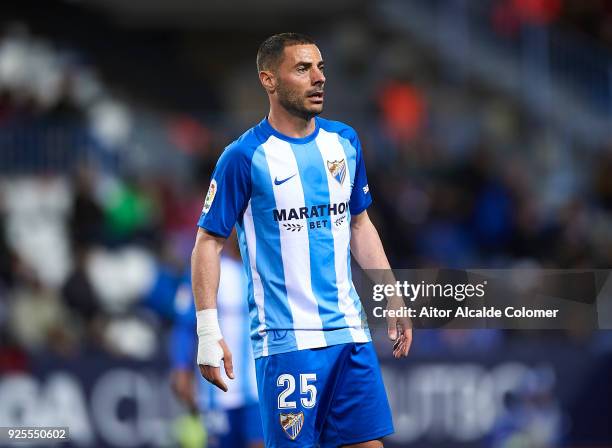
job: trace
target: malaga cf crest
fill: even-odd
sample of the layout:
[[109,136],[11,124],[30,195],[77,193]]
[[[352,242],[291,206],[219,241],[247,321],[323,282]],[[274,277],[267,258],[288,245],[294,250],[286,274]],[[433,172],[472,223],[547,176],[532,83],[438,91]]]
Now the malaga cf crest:
[[333,178],[339,182],[342,186],[346,173],[346,164],[344,159],[341,160],[333,161],[334,162],[327,161],[327,166],[329,171]]
[[280,423],[282,428],[291,440],[295,440],[299,434],[303,426],[304,422],[304,415],[302,411],[298,413],[294,413],[280,414]]

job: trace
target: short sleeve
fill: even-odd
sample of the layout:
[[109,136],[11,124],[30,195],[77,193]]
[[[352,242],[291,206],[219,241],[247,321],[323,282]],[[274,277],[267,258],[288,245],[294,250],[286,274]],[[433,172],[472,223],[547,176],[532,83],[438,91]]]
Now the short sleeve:
[[350,211],[352,215],[357,215],[365,210],[371,205],[372,201],[367,178],[365,164],[362,153],[361,144],[356,134],[349,140],[356,150],[355,176],[350,201]]
[[217,162],[205,200],[201,215],[197,225],[214,234],[227,238],[230,234],[233,227],[246,208],[250,197],[251,189],[251,178],[250,174],[251,160],[247,153],[238,146],[228,146]]

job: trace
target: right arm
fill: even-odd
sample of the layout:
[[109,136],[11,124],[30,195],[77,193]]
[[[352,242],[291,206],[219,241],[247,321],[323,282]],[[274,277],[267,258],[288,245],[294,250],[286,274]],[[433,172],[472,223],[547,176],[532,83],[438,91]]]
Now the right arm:
[[192,284],[196,309],[198,340],[198,364],[203,377],[224,391],[228,390],[220,375],[220,362],[223,358],[226,373],[230,380],[234,378],[231,354],[221,334],[218,321],[216,303],[220,277],[220,256],[226,239],[231,233],[232,229],[247,205],[251,192],[250,176],[251,160],[244,147],[233,144],[225,149],[216,165],[198,224],[198,231],[192,255]]
[[197,361],[201,373],[204,378],[224,391],[228,389],[220,374],[220,362],[222,358],[227,377],[234,378],[231,352],[222,338],[218,322],[216,301],[219,286],[220,270],[220,259],[225,239],[211,234],[199,227],[191,259],[192,285],[196,308],[198,343],[198,352]]
[[216,309],[217,295],[219,286],[220,272],[220,264],[221,252],[225,242],[225,238],[215,236],[207,232],[203,228],[198,228],[195,244],[192,252],[191,265],[191,270],[192,284],[195,301],[196,311],[211,309]]

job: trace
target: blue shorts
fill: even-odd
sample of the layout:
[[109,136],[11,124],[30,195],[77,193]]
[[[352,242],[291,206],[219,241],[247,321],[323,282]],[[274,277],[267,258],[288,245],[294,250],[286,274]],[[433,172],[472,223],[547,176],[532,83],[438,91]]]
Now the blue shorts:
[[322,348],[302,350],[262,357],[256,360],[257,379],[265,443],[267,448],[294,447],[335,447],[377,439],[393,433],[392,417],[380,371],[379,363],[371,342],[342,344]]
[[259,405],[255,403],[238,408],[224,411],[208,411],[204,416],[204,421],[208,429],[208,446],[212,448],[246,448],[252,444],[263,441],[263,437],[261,421],[259,410]]

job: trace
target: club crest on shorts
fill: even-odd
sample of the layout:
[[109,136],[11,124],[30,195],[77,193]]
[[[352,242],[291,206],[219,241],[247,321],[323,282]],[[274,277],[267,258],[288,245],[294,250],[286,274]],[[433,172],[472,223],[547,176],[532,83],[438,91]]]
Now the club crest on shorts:
[[215,197],[217,190],[217,185],[216,180],[213,179],[209,187],[207,194],[205,198],[204,205],[202,211],[203,213],[207,213],[209,210]]
[[346,173],[346,164],[344,159],[340,160],[334,161],[327,161],[327,166],[329,171],[333,178],[339,182],[342,186]]
[[299,434],[303,426],[304,422],[304,415],[302,411],[298,413],[286,413],[288,414],[280,413],[280,423],[282,428],[291,440],[295,440]]

